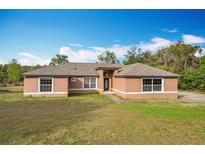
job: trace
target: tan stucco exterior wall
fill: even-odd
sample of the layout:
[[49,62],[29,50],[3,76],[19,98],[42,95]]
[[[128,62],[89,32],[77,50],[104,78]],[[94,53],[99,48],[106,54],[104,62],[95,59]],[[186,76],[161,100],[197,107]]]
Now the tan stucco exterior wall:
[[178,79],[176,78],[165,78],[164,81],[164,91],[178,91]]
[[83,88],[83,82],[84,78],[82,77],[76,77],[76,81],[74,82],[69,79],[70,80],[69,83],[70,81],[69,89],[78,89]]
[[53,92],[68,92],[68,87],[69,85],[68,78],[53,78],[54,82],[53,80],[54,84],[53,82]]
[[38,92],[38,78],[26,77],[24,79],[24,92],[29,93],[33,93]]
[[128,92],[141,92],[141,78],[125,78],[125,91]]
[[[117,94],[123,97],[124,98],[177,98],[178,94],[177,95],[178,87],[178,79],[176,78],[164,78],[164,92],[162,93],[140,93],[141,91],[141,85],[142,79],[140,78],[122,78],[111,76],[110,81],[110,88]],[[24,80],[24,93],[36,93],[31,95],[36,96],[67,96],[69,89],[81,89],[82,87],[83,81],[83,77],[77,77],[75,82],[71,82],[68,77],[61,77],[57,78],[57,77],[53,78],[53,91],[54,93],[47,94],[41,95],[43,94],[37,94],[38,92],[38,78],[32,77],[25,77]],[[102,89],[103,89],[104,82],[103,77],[103,70],[98,70],[99,76],[100,76],[97,80],[98,84],[97,88]],[[92,90],[90,91],[84,91],[78,90],[80,91],[74,91],[70,90],[71,94],[73,92],[92,92]],[[64,94],[60,93],[62,92],[66,92]]]
[[[142,92],[141,86],[142,78],[119,78],[113,77],[113,91],[119,95],[124,98],[177,98],[178,96],[178,79],[176,78],[164,78],[164,92],[160,93],[139,93]],[[131,94],[134,92],[136,94]]]
[[120,90],[121,91],[125,91],[126,89],[126,84],[125,86],[126,82],[126,79],[124,78],[119,78],[113,77],[113,83],[112,87],[113,85],[112,89]]
[[100,91],[102,91],[104,87],[104,79],[103,70],[101,69],[99,70],[97,70],[99,76],[98,81],[98,87]]
[[[68,79],[67,77],[57,78],[53,78],[53,93],[46,94],[38,93],[38,82],[39,78],[37,77],[25,77],[24,80],[24,95],[27,96],[32,96],[30,95],[35,96],[67,96],[68,92],[68,90],[69,84]],[[63,91],[63,95],[62,93]]]
[[[69,93],[87,93],[98,92],[98,90],[83,90],[82,87],[83,89],[84,77],[76,77],[76,81],[74,82],[73,83],[70,79]],[[97,79],[97,89],[99,86],[98,87],[99,84],[99,78],[95,78]]]
[[[142,78],[125,78],[125,84],[126,90],[124,91],[129,92],[140,92],[142,91],[141,87],[142,85],[141,81],[142,83]],[[178,79],[176,78],[164,78],[164,91],[177,91],[178,89]]]
[[[76,81],[74,82],[69,79],[69,84],[70,82],[69,86],[69,89],[79,89],[83,88],[84,78],[85,77],[76,77]],[[97,80],[97,88],[99,88],[99,85],[102,81],[98,79],[100,78],[96,77],[95,77]]]

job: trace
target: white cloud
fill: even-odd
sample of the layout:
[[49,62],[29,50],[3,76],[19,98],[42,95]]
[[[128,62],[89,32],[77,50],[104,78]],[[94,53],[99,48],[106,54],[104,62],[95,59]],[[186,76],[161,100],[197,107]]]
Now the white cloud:
[[75,43],[77,44],[72,43],[74,44],[69,44],[70,46],[77,47],[84,47],[82,46],[84,45],[80,44]]
[[205,48],[202,48],[202,56],[205,56]]
[[99,52],[98,52],[91,50],[83,50],[75,51],[73,50],[69,47],[61,47],[59,53],[59,54],[63,54],[68,56],[70,62],[87,62],[92,61],[90,62],[95,62],[97,58],[97,55],[101,53]]
[[0,64],[4,64],[4,61],[2,60],[0,60]]
[[119,44],[115,44],[110,47],[105,48],[103,47],[89,47],[95,51],[99,51],[103,52],[104,51],[108,51],[108,50],[115,53],[115,55],[119,58],[121,58],[126,54],[127,50],[132,46],[130,45],[125,45]]
[[195,54],[196,57],[200,57],[205,56],[205,48],[202,48],[202,50],[201,54],[197,51]]
[[202,48],[202,53],[201,54],[197,53],[194,55],[198,57],[205,56],[205,48]]
[[205,43],[205,38],[197,36],[191,35],[185,35],[185,33],[182,37],[184,42],[189,44],[198,43]]
[[[92,46],[87,49],[85,49],[75,50],[70,47],[61,47],[59,53],[59,54],[63,54],[68,56],[70,62],[96,62],[97,60],[97,56],[104,52],[110,50],[108,51],[114,52],[117,57],[117,58],[122,59],[127,52],[133,45],[113,44],[115,45],[110,46],[110,47]],[[147,50],[156,51],[161,48],[171,45],[172,41],[163,38],[157,37],[155,37],[151,39],[151,42],[147,43],[141,42],[138,44],[136,46],[143,49],[143,50]]]
[[170,46],[173,42],[169,40],[163,38],[157,37],[155,37],[151,39],[151,42],[147,43],[145,43],[141,42],[138,46],[138,47],[144,49],[142,50],[147,50],[156,51],[161,48],[164,48]]
[[[97,56],[104,52],[110,50],[108,51],[114,52],[117,57],[117,58],[122,59],[129,49],[134,46],[138,47],[143,49],[143,51],[150,50],[155,52],[156,51],[162,48],[164,48],[170,46],[170,45],[175,42],[173,41],[159,37],[153,37],[149,42],[145,42],[141,41],[137,44],[131,45],[115,44],[108,47],[96,46],[92,46],[87,48],[73,49],[71,43],[69,46],[61,47],[59,50],[59,54],[63,54],[68,56],[70,62],[96,62],[97,60]],[[19,55],[21,56],[19,62],[23,65],[33,65],[40,64],[42,65],[47,64],[50,62],[50,58],[48,59],[44,59],[40,57],[34,55],[28,52],[20,52]],[[183,38],[187,40],[191,36],[193,39],[192,35],[183,35]],[[193,36],[198,39],[197,42],[201,41],[201,42],[205,41],[204,37],[199,39],[200,38]],[[205,50],[203,48],[204,52],[203,52],[205,55]],[[201,56],[198,54],[196,54],[196,56]],[[80,46],[80,44],[76,46]],[[196,43],[196,38],[195,41]],[[1,60],[0,63],[2,62]]]
[[198,50],[195,54],[196,57],[200,57],[202,55],[200,54],[199,54]]
[[174,33],[179,32],[177,28],[171,28],[173,29],[166,28],[162,28],[160,29],[164,32]]
[[69,47],[61,47],[59,53],[59,54],[63,54],[68,56],[70,62],[96,62],[97,60],[97,56],[104,52],[104,51],[108,51],[108,50],[115,53],[118,58],[122,58],[127,51],[130,47],[131,46],[127,46],[119,44],[115,44],[110,47],[102,47],[94,46],[87,48],[89,49],[74,50]]
[[34,55],[28,52],[19,52],[18,55],[20,55],[19,62],[21,65],[35,65],[39,64],[42,65],[49,64],[50,60],[51,59],[44,59],[40,57]]

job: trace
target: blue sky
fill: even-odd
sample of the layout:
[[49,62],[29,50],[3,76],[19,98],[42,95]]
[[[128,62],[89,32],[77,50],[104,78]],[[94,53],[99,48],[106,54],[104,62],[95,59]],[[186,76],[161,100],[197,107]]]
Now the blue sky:
[[178,40],[183,40],[187,43],[199,45],[205,49],[205,10],[0,10],[0,63],[6,63],[15,57],[20,63],[24,65],[47,64],[54,55],[58,53],[68,55],[71,62],[95,62],[97,55],[106,50],[114,51],[118,58],[122,60],[125,57],[123,56],[130,47],[135,46],[143,48],[145,50],[151,50],[154,52],[159,49],[168,46]]

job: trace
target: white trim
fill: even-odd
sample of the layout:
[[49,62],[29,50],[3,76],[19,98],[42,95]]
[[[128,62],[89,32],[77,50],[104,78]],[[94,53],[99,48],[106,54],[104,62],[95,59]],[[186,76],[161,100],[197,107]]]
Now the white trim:
[[52,92],[54,92],[54,78],[52,76]]
[[155,92],[126,92],[119,90],[111,88],[113,89],[111,90],[124,94],[157,94],[161,93],[159,94],[170,93],[178,93],[178,91],[165,91],[161,92],[163,91]]
[[[97,89],[97,77],[83,77],[83,82],[82,80],[83,86],[82,84],[82,89]],[[95,88],[84,88],[84,82],[85,78],[88,78],[89,80],[88,79],[89,83],[89,87],[91,87],[91,78],[95,78],[96,79],[96,83]]]
[[84,88],[84,78],[83,76],[82,84],[82,88]]
[[40,76],[38,79],[38,89],[37,90],[39,94],[40,92]]
[[162,78],[162,90],[164,93],[164,78]]
[[[141,78],[141,92],[144,93],[163,93],[164,91],[164,78],[155,78],[149,77],[151,78]],[[152,79],[152,91],[143,91],[143,79]],[[162,83],[161,91],[153,91],[153,79],[161,79]]]
[[96,88],[98,88],[97,82],[98,84],[98,78],[96,78]]
[[[53,93],[54,91],[53,87],[54,89],[54,78],[53,77],[38,77],[38,93],[43,93],[41,94],[48,93]],[[52,91],[50,92],[40,92],[40,79],[42,78],[43,80],[43,78],[47,79],[51,78],[52,82]]]
[[37,92],[27,92],[29,93],[25,92],[24,95],[29,95],[36,94],[40,95],[38,94],[42,95],[47,94],[68,94],[68,92],[39,92],[41,93]]
[[92,90],[100,90],[97,88],[73,88],[68,90],[89,90],[87,91]]

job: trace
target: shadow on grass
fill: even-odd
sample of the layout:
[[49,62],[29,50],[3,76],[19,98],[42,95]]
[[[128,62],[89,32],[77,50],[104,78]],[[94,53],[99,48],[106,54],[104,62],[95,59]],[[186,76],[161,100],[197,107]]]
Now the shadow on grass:
[[100,94],[97,92],[87,92],[83,93],[71,93],[70,92],[69,97],[72,96],[86,96]]
[[24,91],[16,91],[4,90],[0,90],[0,93],[22,93]]

